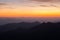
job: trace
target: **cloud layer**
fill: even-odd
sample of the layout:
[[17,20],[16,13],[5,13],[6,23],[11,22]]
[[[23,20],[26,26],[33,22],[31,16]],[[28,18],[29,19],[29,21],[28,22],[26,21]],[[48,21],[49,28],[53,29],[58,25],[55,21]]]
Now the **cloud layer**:
[[[8,6],[7,8],[10,7],[8,8],[12,8],[12,7],[9,6],[11,6],[13,6],[13,9],[15,6],[14,7],[13,5],[15,5],[19,7],[22,6],[34,7],[38,6],[43,7],[54,7],[59,8],[60,7],[59,3],[60,5],[59,1],[60,3],[60,0],[5,0],[7,1],[3,0],[0,0],[0,8],[3,7]],[[12,5],[9,4],[10,2]],[[32,1],[33,1],[33,2],[32,3]]]
[[40,4],[39,6],[44,7],[54,7],[59,8],[60,7],[59,3],[60,5],[60,0],[29,0],[35,2],[36,4],[36,2]]
[[49,2],[53,0],[30,0],[32,1],[43,2]]
[[60,2],[60,0],[32,0],[30,1],[42,2]]

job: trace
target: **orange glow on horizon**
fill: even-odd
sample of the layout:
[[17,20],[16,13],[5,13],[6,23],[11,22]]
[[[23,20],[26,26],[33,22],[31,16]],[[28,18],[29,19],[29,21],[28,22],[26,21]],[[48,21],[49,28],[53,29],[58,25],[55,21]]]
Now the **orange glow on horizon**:
[[0,17],[60,17],[60,10],[57,9],[53,10],[48,9],[50,10],[46,9],[47,10],[43,9],[44,10],[33,9],[27,10],[29,9],[24,10],[26,9],[19,10],[21,9],[3,9],[1,10],[0,11]]
[[8,13],[10,14],[6,13],[4,14],[0,14],[0,17],[60,17],[60,14],[54,13],[49,14],[51,13],[46,14],[48,13],[35,14],[31,13],[33,14],[26,14],[28,13],[23,14],[22,12],[22,14],[16,13]]

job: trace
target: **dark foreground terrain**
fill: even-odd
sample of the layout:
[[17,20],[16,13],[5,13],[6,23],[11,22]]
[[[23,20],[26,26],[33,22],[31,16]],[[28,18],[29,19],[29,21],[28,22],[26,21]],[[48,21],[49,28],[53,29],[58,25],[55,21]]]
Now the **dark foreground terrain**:
[[[37,39],[42,40],[58,40],[60,37],[60,22],[58,23],[49,23],[51,22],[45,23],[37,23],[39,22],[31,23],[26,23],[22,22],[24,23],[14,23],[3,25],[0,26],[0,39],[4,39],[13,40],[19,40],[17,39],[26,40],[24,39],[29,40],[36,40],[34,39],[39,40]],[[26,28],[25,29],[25,27],[26,27]]]

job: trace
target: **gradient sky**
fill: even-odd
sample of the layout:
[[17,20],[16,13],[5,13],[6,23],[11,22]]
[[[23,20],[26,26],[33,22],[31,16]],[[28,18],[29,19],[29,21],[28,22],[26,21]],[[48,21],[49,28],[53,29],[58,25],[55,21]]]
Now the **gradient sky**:
[[15,22],[33,22],[37,21],[42,22],[59,22],[60,20],[60,0],[0,0],[0,25],[3,24]]
[[60,6],[59,3],[60,5],[60,0],[0,0],[0,17],[60,17]]
[[60,17],[60,6],[59,3],[60,5],[60,0],[0,0],[0,17]]

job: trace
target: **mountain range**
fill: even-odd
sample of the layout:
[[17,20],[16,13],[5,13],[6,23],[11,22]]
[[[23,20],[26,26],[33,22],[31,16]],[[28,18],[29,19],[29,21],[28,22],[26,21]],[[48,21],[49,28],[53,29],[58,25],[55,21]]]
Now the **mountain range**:
[[24,39],[28,40],[26,39],[30,40],[37,39],[38,40],[38,39],[42,40],[49,39],[47,40],[52,40],[59,39],[60,35],[60,22],[55,23],[47,22],[48,23],[43,22],[43,23],[36,22],[32,23],[22,22],[20,23],[11,23],[3,25],[0,26],[0,38],[4,39],[2,38],[8,39],[8,40],[13,38],[14,39],[22,39],[26,40]]

